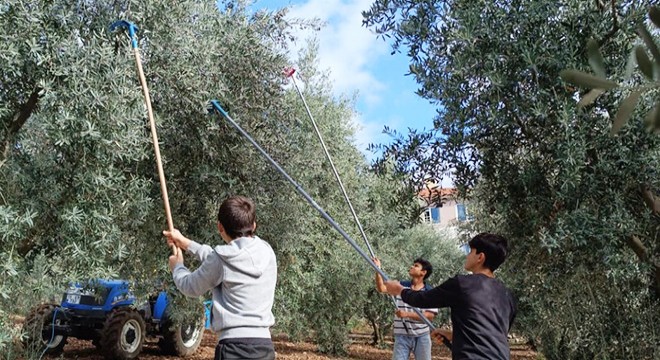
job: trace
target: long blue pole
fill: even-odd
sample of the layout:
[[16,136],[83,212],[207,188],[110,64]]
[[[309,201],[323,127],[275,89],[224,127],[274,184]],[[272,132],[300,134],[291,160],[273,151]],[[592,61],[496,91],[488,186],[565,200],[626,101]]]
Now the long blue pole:
[[[240,133],[263,155],[267,160],[274,167],[295,187],[296,191],[300,194],[319,212],[321,216],[329,222],[359,254],[386,282],[389,278],[356,243],[339,225],[334,219],[327,214],[323,208],[319,206],[309,194],[267,153],[250,135],[235,122],[221,106],[217,100],[211,100],[211,106],[218,112]],[[416,314],[428,325],[432,331],[436,328],[429,319],[425,317],[423,313],[418,308],[413,308]],[[450,346],[447,341],[443,341],[449,348]]]

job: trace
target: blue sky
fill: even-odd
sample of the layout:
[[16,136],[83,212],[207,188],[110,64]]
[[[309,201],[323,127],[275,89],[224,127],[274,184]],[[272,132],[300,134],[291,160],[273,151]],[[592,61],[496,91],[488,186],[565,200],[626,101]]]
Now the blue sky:
[[408,59],[404,52],[391,55],[391,46],[362,25],[362,11],[368,9],[373,0],[256,0],[252,7],[256,9],[266,8],[272,11],[287,6],[290,10],[288,16],[292,18],[317,18],[326,24],[319,32],[300,32],[296,34],[299,40],[292,48],[291,58],[295,60],[297,49],[305,45],[308,38],[316,37],[319,44],[319,63],[321,70],[329,71],[335,94],[339,96],[357,94],[356,116],[353,120],[357,125],[356,144],[371,161],[374,156],[365,149],[369,143],[388,143],[392,140],[382,132],[384,125],[406,134],[408,128],[427,129],[432,127],[436,107],[414,94],[418,87],[412,76],[403,76],[408,70]]

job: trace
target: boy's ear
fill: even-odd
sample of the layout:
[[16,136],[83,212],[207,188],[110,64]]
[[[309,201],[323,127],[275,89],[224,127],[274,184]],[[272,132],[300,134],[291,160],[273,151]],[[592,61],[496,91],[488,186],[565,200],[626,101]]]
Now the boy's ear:
[[217,222],[217,226],[218,230],[221,234],[225,233],[225,230],[223,226],[220,222]]
[[257,228],[256,220],[253,224],[253,229],[252,230],[253,232],[256,231],[256,226]]
[[481,252],[482,253],[477,253],[478,259],[477,257],[478,262],[482,264],[485,263],[485,253]]

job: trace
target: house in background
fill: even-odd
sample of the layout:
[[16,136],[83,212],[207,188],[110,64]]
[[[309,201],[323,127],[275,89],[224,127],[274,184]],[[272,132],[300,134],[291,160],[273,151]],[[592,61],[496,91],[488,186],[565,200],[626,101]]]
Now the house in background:
[[435,228],[442,229],[456,226],[463,222],[471,220],[468,207],[465,203],[457,199],[457,189],[453,188],[443,188],[439,185],[431,181],[427,181],[424,189],[419,192],[418,196],[423,205],[427,208],[422,214],[422,222],[430,224]]

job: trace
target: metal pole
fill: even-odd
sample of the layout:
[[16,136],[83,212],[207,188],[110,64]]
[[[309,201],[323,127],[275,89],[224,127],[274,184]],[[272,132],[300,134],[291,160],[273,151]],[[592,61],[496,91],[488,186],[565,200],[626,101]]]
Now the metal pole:
[[[295,77],[295,69],[291,68],[285,73],[291,80],[297,92],[303,103],[304,107],[311,122],[327,159],[331,166],[334,175],[351,212],[353,217],[362,236],[369,252],[372,258],[376,257],[365,232],[361,224],[343,184],[343,183],[326,146],[321,133],[311,112],[306,100],[297,84]],[[411,333],[407,322],[405,319],[401,318],[402,323],[407,333]],[[394,307],[398,310],[398,306],[394,296],[389,296],[390,299]]]
[[306,101],[296,82],[294,74],[295,70],[292,69],[286,74],[291,78],[295,88],[301,99],[319,140],[327,159],[331,166],[334,175],[338,183],[344,197],[348,205],[359,230],[367,246],[369,252],[372,257],[376,257],[366,234],[356,213],[337,170],[329,153],[319,129],[314,119]]
[[[236,123],[220,105],[217,100],[211,100],[211,106],[218,112],[241,134],[264,156],[269,163],[293,185],[297,192],[305,198],[309,204],[317,210],[321,216],[329,222],[331,226],[337,230],[342,236],[375,271],[380,274],[384,281],[388,281],[389,277],[385,274],[357,244],[313,199],[294,179],[290,177],[282,167],[274,160],[270,156],[249,134]],[[435,330],[435,326],[425,317],[419,309],[413,308],[416,314],[428,325],[431,330]]]

